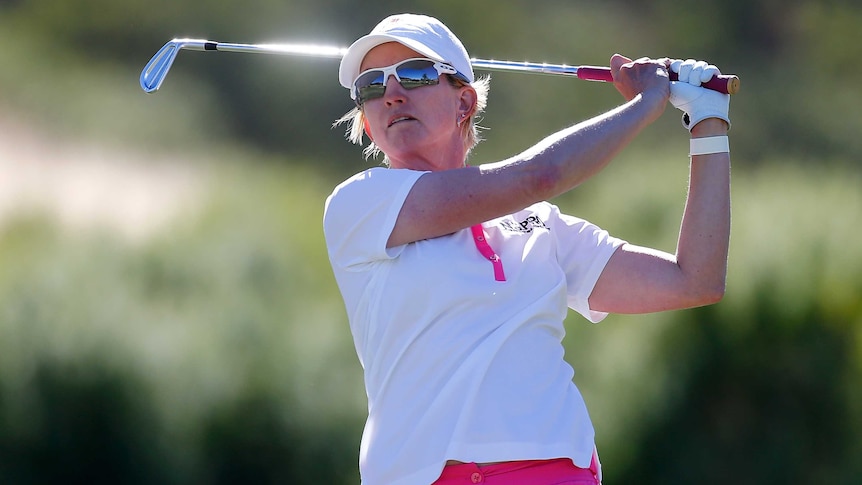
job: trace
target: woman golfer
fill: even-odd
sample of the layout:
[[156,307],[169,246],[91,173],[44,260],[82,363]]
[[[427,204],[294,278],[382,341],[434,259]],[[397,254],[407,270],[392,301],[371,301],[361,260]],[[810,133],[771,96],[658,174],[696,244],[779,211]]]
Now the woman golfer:
[[[476,80],[465,47],[439,19],[408,14],[388,17],[350,47],[340,64],[339,78],[358,106],[341,120],[350,123],[347,137],[360,144],[365,133],[372,142],[366,153],[383,152],[387,166],[368,169],[338,185],[326,202],[324,225],[329,257],[344,300],[358,356],[363,367],[369,414],[361,441],[360,468],[363,484],[595,484],[601,481],[592,423],[561,346],[567,307],[596,323],[610,312],[639,313],[685,308],[717,302],[724,292],[729,233],[728,96],[698,86],[719,71],[703,62],[641,59],[634,61],[616,54],[610,60],[614,83],[626,102],[604,114],[551,135],[524,152],[501,162],[472,167],[466,165],[467,154],[478,141],[474,121],[486,104],[487,80]],[[636,246],[614,237],[585,220],[565,214],[546,200],[572,189],[602,170],[639,132],[662,114],[668,101],[685,113],[682,120],[692,136],[689,187],[676,254]],[[668,68],[679,73],[680,82],[669,83]]]

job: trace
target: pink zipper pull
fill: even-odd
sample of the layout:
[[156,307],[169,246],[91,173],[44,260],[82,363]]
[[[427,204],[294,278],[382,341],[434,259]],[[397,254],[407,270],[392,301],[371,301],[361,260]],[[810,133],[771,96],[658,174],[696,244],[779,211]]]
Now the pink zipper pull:
[[491,247],[487,241],[486,235],[481,224],[471,226],[471,229],[475,245],[481,254],[487,259],[492,262],[496,281],[506,281],[501,259]]

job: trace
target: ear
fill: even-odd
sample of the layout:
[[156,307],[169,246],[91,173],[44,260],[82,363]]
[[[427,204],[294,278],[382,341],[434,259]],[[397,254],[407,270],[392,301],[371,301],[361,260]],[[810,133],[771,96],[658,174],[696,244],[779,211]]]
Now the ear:
[[364,129],[365,133],[373,143],[373,136],[372,136],[369,122],[367,118],[364,118]]
[[459,103],[459,119],[462,115],[466,119],[473,115],[476,110],[478,96],[475,90],[472,86],[466,85],[461,88]]

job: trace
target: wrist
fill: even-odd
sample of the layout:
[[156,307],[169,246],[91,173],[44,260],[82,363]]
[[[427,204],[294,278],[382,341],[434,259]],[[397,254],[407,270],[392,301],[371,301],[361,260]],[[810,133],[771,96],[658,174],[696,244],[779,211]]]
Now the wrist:
[[727,135],[729,127],[726,121],[719,118],[707,118],[694,125],[691,129],[692,138]]
[[666,99],[661,97],[660,94],[649,91],[645,91],[638,94],[630,100],[628,104],[634,112],[638,113],[637,117],[641,119],[647,124],[652,123],[661,117],[667,103]]

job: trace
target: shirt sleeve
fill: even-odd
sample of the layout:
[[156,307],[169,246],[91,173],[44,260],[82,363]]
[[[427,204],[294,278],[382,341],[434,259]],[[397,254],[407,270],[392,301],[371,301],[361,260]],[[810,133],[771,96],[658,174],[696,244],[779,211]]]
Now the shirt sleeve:
[[588,300],[605,266],[617,248],[627,242],[612,236],[606,231],[588,221],[561,213],[558,207],[551,205],[551,215],[549,219],[553,225],[551,233],[555,234],[558,261],[566,275],[567,287],[567,305],[593,323],[598,323],[609,314],[590,309]]
[[425,172],[402,169],[389,169],[378,167],[362,172],[339,184],[327,199],[324,210],[324,232],[330,259],[333,265],[349,271],[361,270],[364,265],[375,261],[397,257],[404,247],[385,248],[399,213],[407,196],[415,183]]

